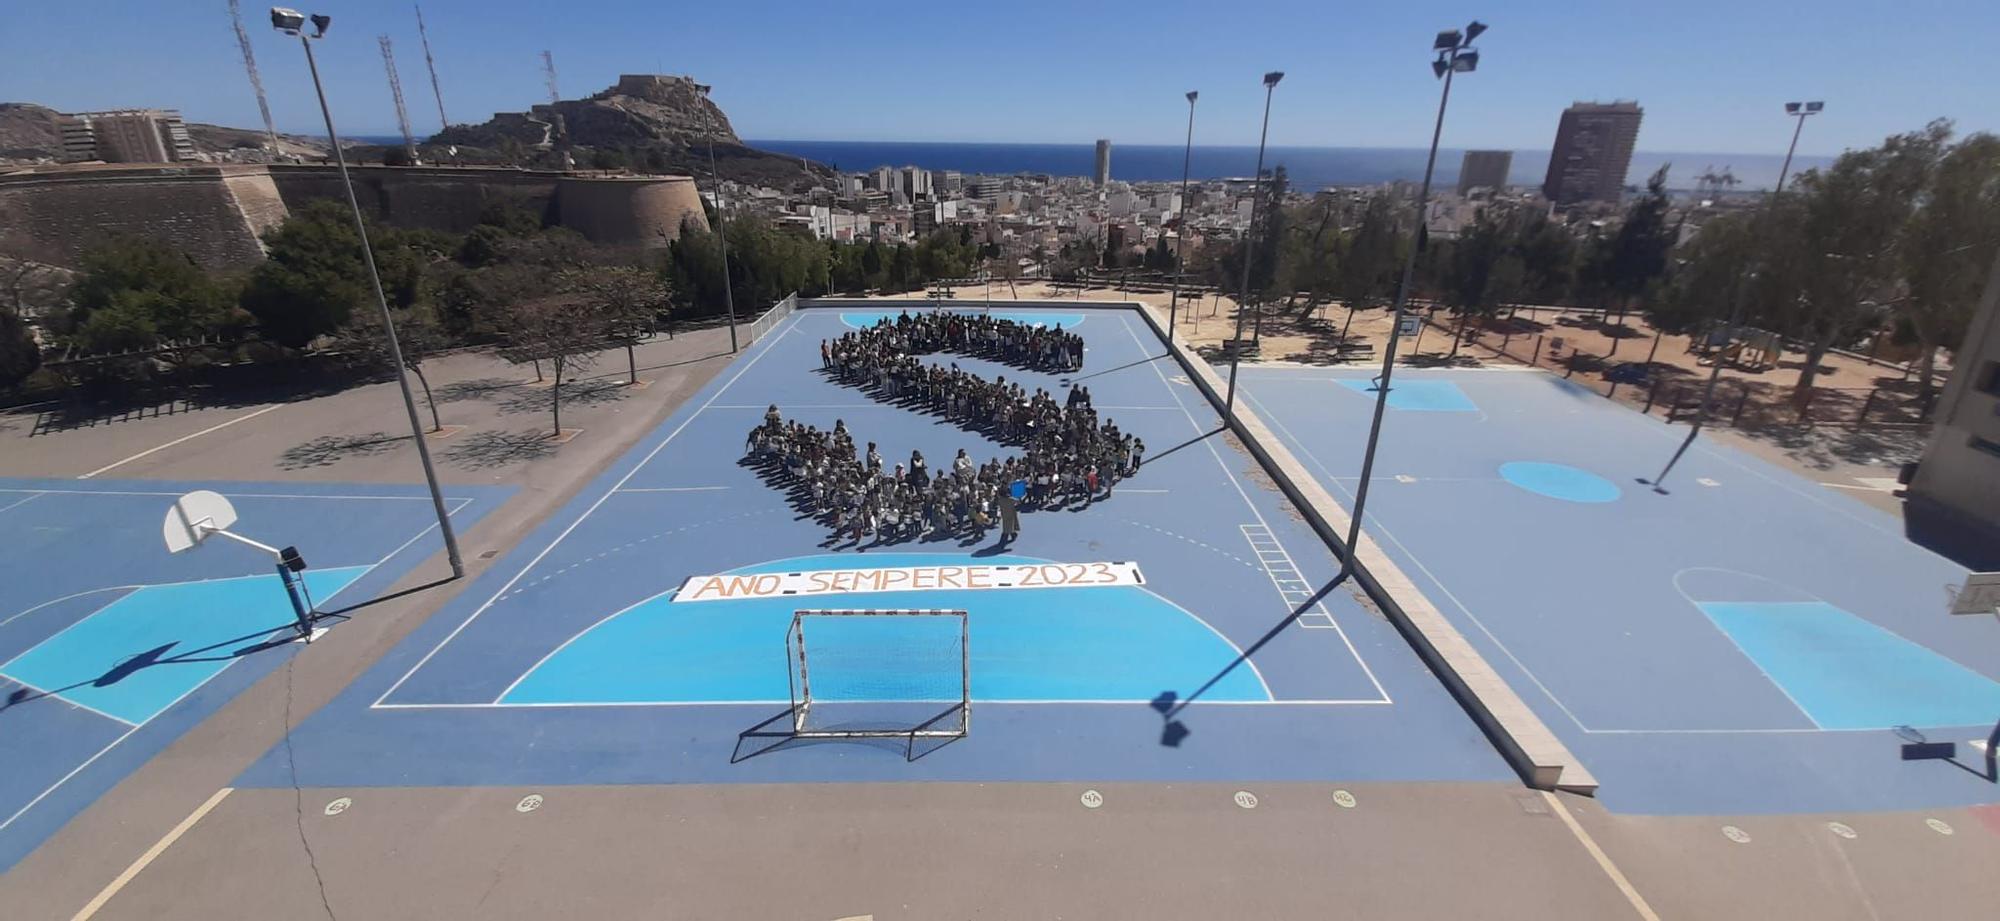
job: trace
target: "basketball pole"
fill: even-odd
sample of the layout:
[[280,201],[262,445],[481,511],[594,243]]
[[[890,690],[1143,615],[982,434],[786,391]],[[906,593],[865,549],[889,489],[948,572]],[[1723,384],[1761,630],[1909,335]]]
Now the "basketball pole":
[[[1713,395],[1726,359],[1725,348],[1715,351],[1710,377],[1705,385],[1699,409],[1688,434],[1661,472],[1650,481],[1643,478],[1636,480],[1643,485],[1650,485],[1656,494],[1667,494],[1661,483],[1695,441],[1705,422],[1712,404]],[[1726,331],[1728,337],[1733,340],[1742,315],[1745,298],[1742,291],[1743,279],[1739,276]],[[1748,274],[1748,279],[1754,282],[1758,273],[1753,271]],[[1668,414],[1671,420],[1671,407]]]

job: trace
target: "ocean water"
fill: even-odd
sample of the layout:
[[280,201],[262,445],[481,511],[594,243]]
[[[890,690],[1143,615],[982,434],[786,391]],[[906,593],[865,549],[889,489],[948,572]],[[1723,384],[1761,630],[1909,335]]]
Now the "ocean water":
[[[1094,168],[1094,144],[1003,144],[781,140],[745,140],[752,147],[811,159],[855,173],[887,165],[990,174],[1041,173],[1063,176],[1089,176]],[[1422,178],[1427,150],[1419,148],[1270,147],[1265,154],[1267,166],[1284,165],[1295,189],[1312,190],[1332,186],[1366,186]],[[1671,164],[1668,186],[1677,189],[1692,189],[1703,172],[1729,170],[1740,181],[1739,192],[1774,186],[1782,165],[1783,154],[1635,152],[1626,183],[1637,186],[1662,164]],[[1183,147],[1168,145],[1119,145],[1114,141],[1111,158],[1111,177],[1129,182],[1178,181],[1182,176]],[[1196,179],[1248,177],[1255,171],[1256,147],[1196,146],[1192,152],[1190,171]],[[1510,184],[1539,186],[1544,179],[1550,153],[1546,150],[1517,150],[1509,178]],[[1445,189],[1456,183],[1463,149],[1444,149],[1440,150],[1434,183]],[[1793,173],[1830,163],[1832,158],[1799,156],[1793,162]]]

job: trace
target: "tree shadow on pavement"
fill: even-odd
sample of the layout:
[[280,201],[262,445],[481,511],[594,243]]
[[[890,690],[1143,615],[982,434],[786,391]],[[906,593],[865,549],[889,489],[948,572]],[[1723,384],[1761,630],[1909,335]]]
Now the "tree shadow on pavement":
[[407,434],[399,436],[380,431],[355,435],[323,435],[287,449],[280,456],[278,467],[285,470],[300,470],[317,467],[326,467],[349,458],[374,456],[395,450],[400,444],[411,439]]
[[[584,407],[600,405],[627,399],[633,391],[620,376],[618,380],[602,379],[563,382],[559,399],[564,407]],[[500,411],[507,414],[530,413],[547,413],[550,409],[550,394],[546,388],[530,388],[522,386],[493,401]]]
[[435,388],[434,397],[438,403],[448,403],[476,399],[487,399],[521,390],[525,386],[523,381],[511,378],[479,378],[452,382]]
[[439,455],[443,461],[457,467],[470,470],[487,470],[532,461],[553,455],[561,445],[551,440],[547,429],[532,429],[521,431],[485,431],[466,436],[451,448]]

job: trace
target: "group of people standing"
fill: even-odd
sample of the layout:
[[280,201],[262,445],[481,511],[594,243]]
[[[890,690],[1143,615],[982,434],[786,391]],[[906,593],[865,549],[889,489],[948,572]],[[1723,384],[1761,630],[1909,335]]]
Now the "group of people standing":
[[1145,452],[1144,442],[1097,415],[1086,387],[1072,387],[1062,402],[1040,387],[1029,390],[1002,377],[991,381],[952,365],[946,368],[917,361],[915,354],[934,350],[988,355],[1017,364],[1053,370],[1075,370],[1081,366],[1083,340],[1073,334],[997,319],[940,312],[902,316],[821,344],[823,367],[844,383],[871,390],[880,398],[923,406],[1002,441],[1025,446],[1025,456],[976,462],[962,448],[944,470],[933,471],[921,452],[913,451],[907,463],[885,464],[874,442],[859,452],[842,419],[830,431],[784,419],[774,404],[748,438],[745,451],[771,474],[789,481],[813,514],[858,546],[871,534],[876,543],[984,534],[997,523],[1003,545],[1018,536],[1020,510],[1092,502],[1110,495],[1116,481],[1139,471]]

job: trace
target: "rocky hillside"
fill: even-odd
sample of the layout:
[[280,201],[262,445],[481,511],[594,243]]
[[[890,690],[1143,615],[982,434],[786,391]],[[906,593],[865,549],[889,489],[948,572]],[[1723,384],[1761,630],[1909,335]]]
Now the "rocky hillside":
[[[62,154],[62,143],[58,111],[31,103],[0,103],[0,160],[35,161],[56,159]],[[186,125],[198,156],[210,161],[260,161],[264,159],[265,135],[260,131],[194,123]],[[293,135],[280,135],[280,143],[286,155],[312,158],[327,154],[326,145],[321,141]]]
[[500,113],[480,125],[455,125],[431,138],[425,146],[456,145],[461,159],[516,163],[526,166],[558,166],[565,151],[581,167],[625,167],[642,171],[707,174],[708,142],[714,143],[718,171],[731,180],[778,188],[816,184],[831,177],[831,171],[818,163],[744,147],[726,116],[689,77],[624,74],[614,86],[584,99],[537,105],[525,113]]

